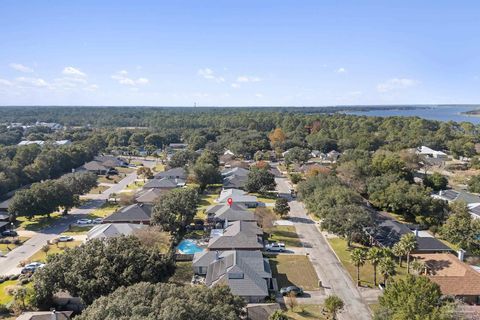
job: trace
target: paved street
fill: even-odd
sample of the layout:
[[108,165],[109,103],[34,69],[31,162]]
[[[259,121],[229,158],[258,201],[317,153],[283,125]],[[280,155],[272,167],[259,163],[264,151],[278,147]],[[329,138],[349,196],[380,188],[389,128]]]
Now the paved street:
[[[305,249],[320,279],[325,290],[325,295],[336,294],[345,302],[345,308],[339,315],[338,319],[349,320],[362,320],[371,319],[371,314],[359,291],[344,268],[330,248],[326,240],[317,227],[314,221],[309,218],[302,203],[294,200],[289,202],[291,208],[290,215]],[[282,194],[289,194],[290,187],[286,178],[276,178],[277,186],[277,190]],[[322,299],[319,295],[315,300],[321,301]]]
[[135,172],[129,174],[117,184],[106,190],[101,194],[95,195],[94,199],[89,201],[84,205],[79,208],[73,210],[66,216],[56,221],[50,226],[35,234],[21,246],[12,250],[4,257],[0,257],[0,275],[7,275],[19,273],[21,269],[18,266],[20,262],[26,260],[39,250],[49,241],[57,237],[61,233],[67,230],[70,224],[73,224],[77,220],[84,217],[103,204],[110,194],[119,192],[127,185],[135,181],[137,176]]

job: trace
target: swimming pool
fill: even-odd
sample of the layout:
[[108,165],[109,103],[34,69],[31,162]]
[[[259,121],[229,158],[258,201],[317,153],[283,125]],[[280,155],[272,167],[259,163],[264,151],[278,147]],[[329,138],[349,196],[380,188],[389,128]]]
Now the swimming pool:
[[193,254],[195,253],[204,251],[204,249],[198,246],[197,245],[196,243],[191,240],[185,239],[186,240],[182,240],[177,247],[177,250],[182,254]]

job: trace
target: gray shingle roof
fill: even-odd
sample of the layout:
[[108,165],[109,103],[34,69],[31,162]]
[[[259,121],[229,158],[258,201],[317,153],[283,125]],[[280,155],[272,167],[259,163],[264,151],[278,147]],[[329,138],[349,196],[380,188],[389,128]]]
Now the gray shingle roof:
[[153,203],[163,195],[166,191],[154,188],[150,189],[145,190],[137,195],[136,200],[137,202],[142,203],[152,204]]
[[246,178],[250,172],[249,170],[239,167],[233,167],[235,168],[230,168],[222,170],[221,174],[225,177],[231,176],[244,177]]
[[117,211],[112,214],[104,219],[104,223],[127,222],[144,223],[149,224],[152,211],[152,206],[145,204],[132,204]]
[[234,175],[230,175],[232,176],[228,176],[223,179],[223,187],[226,188],[234,188],[239,189],[244,188],[245,185],[247,180],[247,177]]
[[225,205],[214,206],[214,210],[206,211],[209,220],[220,221],[226,221],[224,220],[233,221],[256,221],[254,214],[241,205],[237,204],[234,206],[232,203],[232,207]]
[[185,181],[181,179],[179,179],[173,178],[175,179],[167,178],[163,178],[159,179],[153,179],[151,180],[142,187],[145,189],[155,188],[162,189],[169,189],[174,188],[185,185]]
[[173,178],[171,179],[177,178],[185,180],[187,178],[187,174],[184,168],[180,167],[176,167],[178,168],[173,168],[163,172],[161,172],[155,175],[156,180],[157,179],[164,178]]
[[216,250],[253,249],[263,249],[262,235],[263,231],[257,226],[256,222],[240,221],[231,222],[219,235],[216,235],[218,230],[214,229],[212,232],[213,236],[210,240],[208,246],[209,250]]
[[237,189],[223,189],[218,199],[218,202],[222,203],[226,203],[228,198],[232,198],[234,203],[253,203],[258,201],[256,196],[252,196],[247,194],[245,191]]
[[230,287],[232,294],[244,297],[257,296],[264,297],[268,296],[268,290],[267,279],[271,278],[271,272],[269,268],[265,269],[266,264],[261,251],[231,251],[223,254],[219,259],[215,260],[208,266],[206,280],[207,287],[218,284],[225,284]]
[[107,224],[101,224],[93,227],[87,234],[87,240],[96,239],[103,239],[121,236],[123,235],[126,236],[134,234],[135,231],[146,227],[146,225],[139,224],[123,223],[111,223]]

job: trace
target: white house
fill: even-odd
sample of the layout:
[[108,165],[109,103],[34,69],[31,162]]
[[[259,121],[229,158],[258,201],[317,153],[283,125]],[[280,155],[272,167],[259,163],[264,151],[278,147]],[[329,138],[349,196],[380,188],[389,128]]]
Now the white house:
[[446,159],[448,156],[447,154],[441,151],[434,150],[430,148],[425,146],[422,146],[418,148],[417,147],[416,154],[432,158]]

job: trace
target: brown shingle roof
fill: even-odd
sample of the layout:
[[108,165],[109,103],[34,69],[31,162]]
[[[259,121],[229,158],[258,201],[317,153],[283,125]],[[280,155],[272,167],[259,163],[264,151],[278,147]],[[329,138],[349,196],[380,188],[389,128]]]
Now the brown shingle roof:
[[440,253],[436,254],[415,254],[414,257],[426,264],[428,271],[428,278],[439,285],[441,290],[444,295],[463,296],[476,295],[480,295],[480,274],[471,267],[457,259],[454,255],[446,253]]

